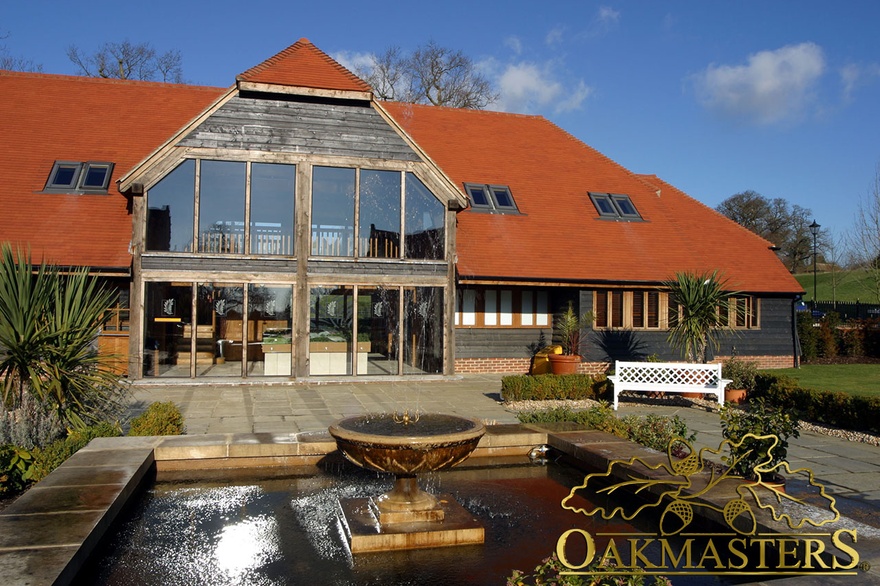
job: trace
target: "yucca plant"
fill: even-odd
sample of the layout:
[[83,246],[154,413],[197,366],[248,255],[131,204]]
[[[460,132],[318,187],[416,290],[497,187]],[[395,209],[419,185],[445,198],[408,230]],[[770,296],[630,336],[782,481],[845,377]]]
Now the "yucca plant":
[[22,401],[23,393],[29,393],[47,410],[54,411],[65,426],[80,427],[118,411],[126,392],[118,377],[99,361],[96,344],[97,333],[109,315],[107,311],[115,303],[115,293],[106,289],[83,268],[63,275],[56,267],[43,263],[35,267],[27,256],[20,251],[14,252],[7,243],[0,246],[0,374],[3,404],[7,410],[15,409]]
[[681,313],[670,327],[668,342],[680,350],[687,361],[705,363],[707,350],[710,346],[715,349],[719,347],[718,333],[729,328],[722,316],[728,313],[730,305],[728,301],[738,293],[725,290],[726,284],[719,276],[717,271],[700,274],[688,272],[676,274],[674,279],[664,283],[669,289],[670,303],[679,306]]

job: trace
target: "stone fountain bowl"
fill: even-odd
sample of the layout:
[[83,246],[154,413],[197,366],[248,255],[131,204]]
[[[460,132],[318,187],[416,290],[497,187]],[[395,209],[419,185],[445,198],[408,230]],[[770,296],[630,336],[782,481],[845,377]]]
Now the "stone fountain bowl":
[[400,417],[395,414],[353,416],[340,420],[329,427],[330,434],[336,439],[337,447],[348,460],[366,469],[403,475],[413,475],[418,473],[441,470],[454,466],[468,457],[485,433],[485,426],[478,420],[450,415],[438,414],[424,414],[416,418]]

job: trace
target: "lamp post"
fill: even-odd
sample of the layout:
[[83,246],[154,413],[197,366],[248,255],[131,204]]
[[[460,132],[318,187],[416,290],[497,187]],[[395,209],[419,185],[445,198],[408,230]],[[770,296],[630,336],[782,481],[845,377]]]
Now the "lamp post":
[[813,238],[813,275],[814,293],[812,301],[812,310],[815,310],[816,306],[817,288],[817,237],[821,226],[814,220],[809,228]]

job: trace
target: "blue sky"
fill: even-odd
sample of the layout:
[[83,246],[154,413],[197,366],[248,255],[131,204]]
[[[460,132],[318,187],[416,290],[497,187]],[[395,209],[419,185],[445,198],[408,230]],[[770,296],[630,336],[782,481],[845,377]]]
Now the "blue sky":
[[495,109],[542,115],[634,172],[656,174],[710,206],[748,188],[813,210],[817,222],[839,235],[851,229],[859,200],[867,196],[880,161],[880,41],[876,40],[880,3],[873,0],[832,2],[807,0],[675,1],[652,0],[547,2],[454,0],[430,4],[411,2],[268,2],[263,0],[198,2],[155,0],[145,3],[95,1],[55,2],[28,0],[0,5],[0,34],[7,53],[42,65],[44,73],[76,73],[65,53],[71,43],[88,53],[107,41],[149,42],[159,51],[180,50],[188,82],[229,87],[236,75],[304,37],[348,65],[395,44],[406,52],[431,39],[440,45],[464,51],[497,86],[502,96]]

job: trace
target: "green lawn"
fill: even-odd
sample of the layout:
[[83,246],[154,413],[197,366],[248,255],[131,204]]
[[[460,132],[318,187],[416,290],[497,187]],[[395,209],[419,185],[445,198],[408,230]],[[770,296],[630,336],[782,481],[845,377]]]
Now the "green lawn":
[[[836,293],[836,301],[849,302],[878,303],[877,299],[872,294],[866,284],[863,285],[861,281],[866,278],[865,271],[839,271],[838,282]],[[833,301],[835,296],[832,289],[832,274],[819,272],[816,276],[817,296],[818,301]],[[793,275],[806,291],[804,299],[808,301],[813,298],[813,276],[812,272]]]
[[880,364],[842,364],[840,365],[803,365],[798,369],[776,369],[764,371],[769,373],[786,375],[798,380],[801,386],[817,390],[828,391],[839,391],[857,395],[880,396]]

